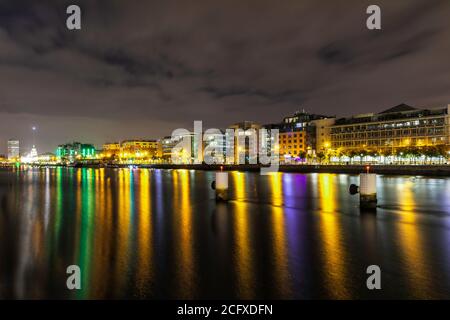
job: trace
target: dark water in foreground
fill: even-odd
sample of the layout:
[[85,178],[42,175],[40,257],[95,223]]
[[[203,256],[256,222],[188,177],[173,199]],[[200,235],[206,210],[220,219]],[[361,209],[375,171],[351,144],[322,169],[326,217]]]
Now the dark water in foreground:
[[[357,196],[348,195],[348,184],[358,183],[358,176],[323,174],[274,174],[266,177],[255,173],[230,173],[231,202],[217,205],[210,185],[215,173],[180,170],[118,170],[57,168],[20,171],[0,171],[0,298],[68,298],[72,299],[113,298],[389,298],[450,298],[450,178],[378,177],[379,208],[377,215],[359,213]],[[382,272],[382,290],[375,292],[366,290],[366,267],[371,264],[380,265]],[[79,265],[82,272],[82,290],[74,292],[66,289],[66,267],[73,264]]]

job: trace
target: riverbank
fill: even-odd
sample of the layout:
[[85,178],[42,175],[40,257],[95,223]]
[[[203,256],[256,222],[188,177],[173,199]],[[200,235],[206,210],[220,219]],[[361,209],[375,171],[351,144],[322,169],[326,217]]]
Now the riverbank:
[[[370,172],[379,174],[388,175],[438,176],[450,177],[450,165],[370,165]],[[358,174],[367,171],[367,165],[280,165],[278,171],[281,172],[304,173],[324,173],[347,174]],[[259,165],[217,165],[195,164],[176,165],[174,164],[140,164],[132,166],[139,168],[168,169],[179,169],[209,171],[217,171],[221,170],[228,171],[259,172],[263,166]],[[106,165],[92,164],[86,164],[79,163],[75,167],[97,168],[101,167],[110,168],[127,168],[131,165],[125,164]]]
[[[392,175],[411,175],[434,176],[446,176],[450,177],[450,165],[436,165],[432,166],[420,165],[401,165],[375,165],[370,167],[370,172],[379,174]],[[278,171],[281,172],[304,173],[320,173],[353,174],[358,174],[367,171],[367,165],[280,165]],[[224,170],[227,171],[260,171],[262,166],[256,165],[179,165],[152,165],[151,168],[166,169],[180,169],[212,171]]]

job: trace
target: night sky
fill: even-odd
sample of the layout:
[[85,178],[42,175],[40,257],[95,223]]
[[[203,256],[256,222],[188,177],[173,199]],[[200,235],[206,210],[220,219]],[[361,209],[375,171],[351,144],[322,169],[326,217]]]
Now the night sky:
[[[378,112],[403,102],[415,106],[441,106],[450,103],[450,1],[423,0],[419,1],[279,0],[134,1],[130,0],[48,1],[0,0],[0,153],[6,153],[6,139],[14,137],[20,139],[23,147],[31,147],[31,126],[38,126],[37,141],[38,152],[53,151],[57,144],[75,140],[95,143],[99,148],[103,142],[133,138],[159,138],[180,127],[191,128],[194,120],[203,120],[206,127],[225,127],[242,119],[271,124],[303,108],[311,112],[342,116],[370,112]],[[66,6],[77,3],[82,8],[82,31],[66,30]],[[382,31],[371,31],[366,28],[366,7],[375,3],[382,8]]]

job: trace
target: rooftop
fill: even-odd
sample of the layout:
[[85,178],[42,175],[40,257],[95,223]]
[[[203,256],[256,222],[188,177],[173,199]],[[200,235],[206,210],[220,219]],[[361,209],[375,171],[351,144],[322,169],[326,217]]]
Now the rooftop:
[[360,123],[364,123],[385,121],[389,121],[401,119],[407,119],[434,116],[445,115],[449,113],[447,107],[443,108],[431,109],[420,109],[404,104],[400,104],[376,114],[371,114],[361,115],[345,118],[341,118],[335,121],[335,125],[344,125]]

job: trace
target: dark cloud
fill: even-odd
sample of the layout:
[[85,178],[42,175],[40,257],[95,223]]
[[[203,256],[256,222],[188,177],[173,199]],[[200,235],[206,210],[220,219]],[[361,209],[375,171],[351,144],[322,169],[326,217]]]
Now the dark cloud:
[[[304,107],[308,111],[342,116],[381,110],[403,102],[413,105],[439,105],[450,103],[450,59],[450,3],[446,1],[406,0],[376,2],[382,7],[383,30],[371,32],[365,28],[366,8],[373,2],[364,0],[276,1],[253,0],[201,1],[129,1],[123,0],[49,1],[2,0],[0,4],[0,140],[4,143],[10,137],[19,137],[26,145],[30,145],[30,128],[33,123],[39,127],[38,146],[43,151],[52,149],[54,145],[74,138],[100,144],[104,141],[138,137],[160,137],[181,126],[191,127],[194,120],[204,120],[206,126],[221,127],[245,119],[271,124]],[[75,32],[65,29],[66,6],[73,3],[81,5],[83,17],[82,30]]]

